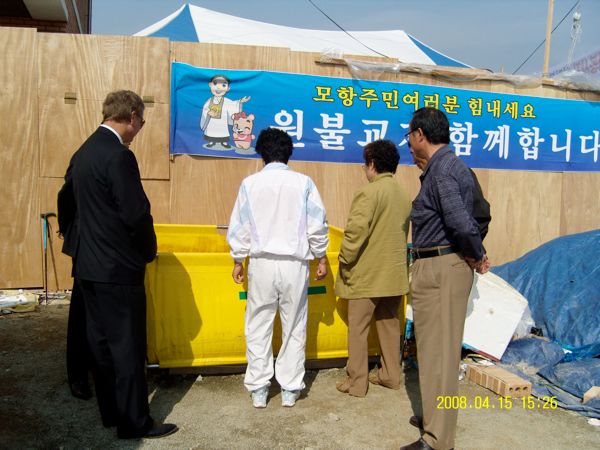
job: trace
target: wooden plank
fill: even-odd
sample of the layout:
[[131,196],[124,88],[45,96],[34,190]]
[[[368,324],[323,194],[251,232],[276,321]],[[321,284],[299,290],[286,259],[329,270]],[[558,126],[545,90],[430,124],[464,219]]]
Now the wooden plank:
[[256,47],[239,45],[219,44],[200,44],[181,42],[171,42],[171,60],[205,68],[220,68],[234,70],[261,70],[284,71],[289,67],[289,49],[274,47]]
[[121,89],[130,89],[141,95],[153,96],[155,103],[169,104],[169,45],[167,39],[115,36],[85,35],[40,33],[38,39],[39,45],[40,97],[63,98],[66,91],[76,93],[78,100],[103,100],[110,91]]
[[562,191],[561,206],[560,234],[563,235],[577,233],[596,229],[600,229],[600,173],[596,172],[592,173],[564,173],[562,177],[563,187]]
[[[596,229],[600,228],[600,172],[586,173],[575,172],[575,173],[563,173],[563,184],[561,214],[561,235],[577,233]],[[599,102],[600,100],[600,94],[580,92],[566,92],[565,96],[569,99]]]
[[146,194],[151,204],[151,212],[155,223],[171,223],[170,198],[170,182],[167,180],[143,180],[143,186]]
[[140,169],[142,179],[168,180],[170,178],[169,153],[169,105],[157,103],[145,107],[144,117],[146,124],[133,141],[131,145],[131,150],[135,153]]
[[37,208],[39,167],[37,151],[38,147],[38,100],[35,94],[37,69],[36,46],[36,29],[16,28],[0,28],[0,46],[3,50],[3,63],[0,67],[0,145],[0,197],[2,201],[2,212],[0,219],[0,288],[38,287],[42,285],[41,246],[40,221]]
[[[68,166],[71,156],[81,145],[97,128],[101,122],[102,101],[96,100],[78,100],[74,103],[65,103],[64,99],[44,98],[40,103],[40,156],[41,176],[48,177],[63,177]],[[132,143],[131,148],[137,156],[142,178],[155,179],[169,179],[169,153],[168,146],[169,106],[164,104],[154,104],[145,110],[145,119],[147,123]]]
[[228,224],[241,181],[247,176],[261,169],[263,163],[259,160],[243,160],[197,157],[185,155],[175,156],[172,168],[171,195],[171,217],[172,223],[187,224]]
[[44,98],[40,100],[39,110],[40,122],[39,127],[40,145],[40,176],[45,177],[63,177],[73,154],[99,125],[102,119],[101,111],[102,107],[102,101],[94,100],[78,100],[73,104],[68,104],[61,98]]
[[493,218],[486,243],[489,257],[493,265],[498,265],[516,258],[546,242],[559,236],[560,230],[560,211],[562,188],[562,174],[549,172],[532,172],[491,170],[489,175],[487,199],[492,204],[492,214]]

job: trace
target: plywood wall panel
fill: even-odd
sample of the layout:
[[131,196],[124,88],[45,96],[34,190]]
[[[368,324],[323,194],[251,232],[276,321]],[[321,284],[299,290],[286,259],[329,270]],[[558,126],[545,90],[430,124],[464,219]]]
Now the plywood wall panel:
[[40,139],[39,151],[40,155],[40,173],[42,177],[63,177],[73,154],[99,125],[102,118],[101,111],[103,102],[96,100],[79,100],[73,104],[68,104],[61,98],[44,98],[40,103],[39,107],[40,123],[39,127]]
[[[169,162],[168,145],[170,88],[170,61],[179,61],[201,67],[247,70],[266,70],[339,77],[351,79],[352,75],[346,66],[317,64],[318,53],[293,52],[282,48],[263,48],[214,44],[170,43],[165,39],[117,36],[92,36],[37,33],[32,29],[0,28],[0,43],[5,64],[0,69],[0,169],[2,176],[0,195],[5,201],[0,223],[0,287],[42,286],[41,221],[38,214],[55,208],[55,197],[71,155],[100,123],[101,103],[108,92],[117,89],[131,89],[148,98],[145,127],[131,145],[140,165],[144,186],[153,206],[153,215],[157,223],[188,223],[227,224],[241,179],[263,168],[260,160],[232,160],[186,156],[178,156]],[[493,218],[486,244],[493,264],[509,261],[559,235],[600,228],[599,174],[531,172],[476,170],[482,188],[491,205]],[[360,165],[295,162],[292,158],[291,167],[312,177],[323,198],[330,224],[345,226],[354,192],[366,182]],[[365,75],[368,79],[547,97],[599,101],[600,94],[549,86],[521,87],[503,82],[476,79],[465,81],[451,77],[403,72]],[[405,188],[412,201],[420,187],[418,167],[402,165],[395,178]],[[59,289],[70,286],[70,261],[60,254],[59,242],[53,243]],[[75,104],[65,104],[65,93],[75,93]]]
[[600,173],[563,173],[563,183],[561,207],[561,222],[560,231],[561,235],[577,233],[596,229],[600,229]]
[[171,193],[171,219],[173,223],[188,224],[228,224],[230,216],[241,181],[247,176],[262,168],[262,162],[258,160],[243,160],[197,157],[185,155],[176,156],[172,168]]
[[151,204],[151,210],[154,221],[154,223],[171,223],[171,208],[170,181],[166,180],[142,180],[144,190]]
[[118,75],[115,79],[115,89],[120,89],[124,86],[131,86],[124,88],[133,90],[143,97],[151,97],[154,102],[166,105],[170,104],[170,41],[165,38],[148,38],[131,36],[124,39],[124,59],[122,63],[123,70],[118,70]]
[[[78,100],[74,103],[65,103],[64,99],[45,98],[40,104],[40,155],[41,175],[45,177],[63,177],[72,155],[97,128],[101,122],[102,101],[96,100]],[[168,148],[169,130],[169,106],[164,104],[154,104],[150,107],[146,107],[145,116],[146,124],[142,130],[136,137],[131,146],[132,151],[136,154],[140,168],[142,178],[155,179],[169,179],[169,152]]]
[[74,92],[78,99],[93,100],[103,100],[110,91],[121,89],[130,89],[141,95],[153,96],[155,102],[169,104],[169,48],[167,39],[115,36],[83,35],[40,33],[38,38],[40,59],[39,72],[40,84],[39,97],[64,98],[65,92]]
[[487,200],[491,203],[493,217],[488,236],[485,243],[492,264],[497,265],[514,259],[548,241],[557,237],[560,232],[560,213],[562,189],[562,174],[547,172],[524,172],[495,170],[489,172]]
[[199,67],[245,70],[259,70],[286,71],[289,66],[289,50],[284,48],[270,47],[255,47],[239,45],[213,44],[198,44],[179,42],[171,42],[171,60]]
[[36,30],[21,28],[0,28],[0,37],[3,62],[0,66],[0,119],[0,169],[1,173],[0,194],[2,209],[0,216],[0,288],[27,287],[39,287],[42,283],[40,218],[37,214],[39,167],[37,156],[38,140],[38,102],[36,94]]
[[146,106],[144,114],[146,124],[134,139],[130,147],[135,154],[140,168],[141,178],[146,179],[167,180],[170,178],[169,161],[169,105],[165,104],[155,103],[156,104]]

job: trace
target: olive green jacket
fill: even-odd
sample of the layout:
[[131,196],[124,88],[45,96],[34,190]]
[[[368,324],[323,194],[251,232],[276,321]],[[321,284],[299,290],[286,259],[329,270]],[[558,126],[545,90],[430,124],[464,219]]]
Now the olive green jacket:
[[411,204],[405,191],[389,172],[378,175],[367,185],[358,190],[354,196],[339,255],[339,269],[335,287],[336,294],[341,298],[350,299],[396,296],[408,293],[407,241]]

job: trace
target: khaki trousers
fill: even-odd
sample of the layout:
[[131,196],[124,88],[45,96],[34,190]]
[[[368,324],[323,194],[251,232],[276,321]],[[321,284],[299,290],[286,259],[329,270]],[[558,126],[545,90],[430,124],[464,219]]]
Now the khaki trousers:
[[354,396],[364,397],[368,389],[368,334],[373,315],[375,315],[376,326],[381,352],[381,367],[379,371],[379,378],[383,384],[391,388],[396,389],[400,387],[400,342],[401,330],[397,312],[402,298],[398,296],[348,300],[348,316],[349,320],[348,341],[348,349],[349,355],[347,365],[347,370],[350,384],[349,393]]
[[464,325],[469,294],[473,283],[473,271],[459,254],[454,253],[446,255],[416,260],[413,265],[411,286],[421,395],[422,396],[424,439],[434,449],[444,450],[454,448],[458,409],[437,409],[439,396],[458,396],[458,375]]

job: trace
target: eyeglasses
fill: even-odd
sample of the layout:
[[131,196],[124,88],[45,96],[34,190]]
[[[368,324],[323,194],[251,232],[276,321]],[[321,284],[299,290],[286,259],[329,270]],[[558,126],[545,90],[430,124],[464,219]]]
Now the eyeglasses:
[[140,130],[144,126],[146,122],[144,118],[134,110],[132,113],[132,117],[134,115],[140,119]]
[[405,140],[407,141],[407,145],[410,150],[411,146],[409,136],[414,132],[418,130],[418,128],[416,129],[411,130],[404,135]]

